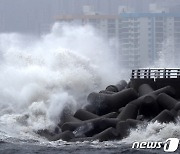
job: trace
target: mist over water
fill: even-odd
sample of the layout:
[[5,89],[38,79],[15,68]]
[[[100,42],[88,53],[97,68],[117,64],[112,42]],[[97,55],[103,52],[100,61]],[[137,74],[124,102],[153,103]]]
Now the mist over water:
[[70,109],[73,114],[76,110],[86,104],[86,97],[90,92],[104,88],[109,84],[118,82],[121,78],[120,70],[119,67],[114,59],[112,52],[103,38],[97,35],[95,29],[89,26],[82,27],[76,26],[63,26],[57,23],[52,28],[51,33],[44,35],[39,38],[14,33],[6,34],[0,34],[0,51],[1,55],[0,70],[0,112],[0,133],[4,133],[14,137],[18,137],[23,135],[28,135],[39,129],[47,128],[49,129],[53,129],[59,121],[62,111],[65,107]]
[[174,42],[172,37],[169,37],[169,38],[165,40],[162,44],[162,46],[161,50],[158,51],[156,57],[157,55],[157,58],[154,65],[150,67],[161,68],[176,68],[180,67],[180,65],[179,60],[178,62],[176,56],[175,58],[176,53],[174,52],[176,52],[174,48]]

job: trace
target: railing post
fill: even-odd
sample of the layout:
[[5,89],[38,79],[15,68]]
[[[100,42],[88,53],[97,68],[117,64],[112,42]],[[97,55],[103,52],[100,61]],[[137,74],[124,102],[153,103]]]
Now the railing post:
[[159,68],[158,71],[158,76],[156,77],[160,78],[160,72],[161,72]]
[[151,76],[151,70],[149,68],[148,73],[148,77],[150,80]]
[[140,78],[140,70],[138,68],[137,73],[137,78]]
[[147,70],[145,68],[144,73],[144,78],[147,78]]
[[178,69],[177,72],[177,78],[180,78],[180,69]]
[[166,69],[164,69],[163,74],[163,78],[166,78]]
[[135,78],[134,75],[135,70],[132,70],[132,74],[131,75],[133,79]]
[[168,69],[168,78],[170,78],[170,73],[171,75],[170,71],[172,70]]

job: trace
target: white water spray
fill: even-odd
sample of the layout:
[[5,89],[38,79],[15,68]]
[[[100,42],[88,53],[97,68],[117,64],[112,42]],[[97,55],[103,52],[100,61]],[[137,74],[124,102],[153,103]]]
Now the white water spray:
[[114,63],[113,55],[106,42],[101,37],[96,35],[96,31],[90,26],[81,27],[75,26],[62,26],[58,23],[53,26],[51,33],[43,36],[39,39],[31,36],[26,36],[18,34],[0,34],[0,51],[1,55],[0,72],[0,132],[5,132],[9,135],[15,136],[19,134],[32,132],[39,129],[46,128],[53,128],[59,122],[59,118],[64,107],[70,107],[72,112],[74,112],[79,108],[86,103],[86,98],[89,93],[95,90],[105,88],[106,85],[118,82],[121,79],[119,69],[115,62]]

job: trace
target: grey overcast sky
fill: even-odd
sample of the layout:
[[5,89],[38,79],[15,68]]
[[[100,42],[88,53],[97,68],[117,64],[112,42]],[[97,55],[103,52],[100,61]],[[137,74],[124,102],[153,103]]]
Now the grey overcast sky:
[[132,8],[137,12],[147,12],[150,3],[158,3],[156,4],[163,7],[167,7],[173,12],[178,12],[180,9],[180,0],[0,0],[0,32],[21,32],[38,33],[42,27],[51,24],[55,21],[54,17],[58,15],[71,14],[81,14],[83,5],[92,5],[95,11],[101,14],[118,14],[118,6],[123,5],[128,6]]

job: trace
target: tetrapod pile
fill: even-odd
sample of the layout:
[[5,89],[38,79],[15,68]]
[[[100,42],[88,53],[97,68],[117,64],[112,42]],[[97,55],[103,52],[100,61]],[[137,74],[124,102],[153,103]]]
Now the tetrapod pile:
[[109,85],[106,89],[99,92],[93,92],[89,94],[87,98],[88,104],[83,108],[76,111],[74,115],[66,114],[61,116],[61,121],[55,131],[50,133],[48,130],[41,130],[37,133],[47,138],[48,140],[53,141],[61,139],[67,141],[74,141],[97,140],[101,141],[114,140],[121,140],[129,135],[130,129],[135,128],[140,124],[145,124],[148,122],[153,122],[157,121],[163,123],[175,122],[176,117],[180,115],[180,103],[175,98],[175,91],[173,87],[169,86],[163,87],[156,90],[152,89],[150,85],[146,84],[141,85],[138,90],[136,90],[130,87],[125,80],[121,80],[117,85]]

